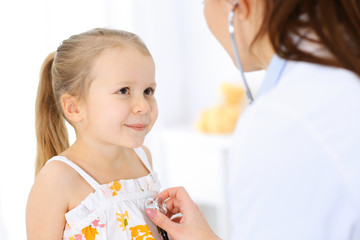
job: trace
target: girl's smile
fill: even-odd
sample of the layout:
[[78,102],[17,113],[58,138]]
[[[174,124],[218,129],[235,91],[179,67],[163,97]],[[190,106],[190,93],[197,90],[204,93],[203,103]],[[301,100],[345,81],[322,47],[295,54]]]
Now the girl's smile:
[[144,131],[148,125],[146,124],[126,124],[124,125],[136,131]]

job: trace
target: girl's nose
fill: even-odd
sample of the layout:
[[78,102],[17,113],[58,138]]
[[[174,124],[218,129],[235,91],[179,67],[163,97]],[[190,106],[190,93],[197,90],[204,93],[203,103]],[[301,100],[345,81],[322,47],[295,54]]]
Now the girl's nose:
[[132,111],[134,112],[132,113],[147,113],[151,111],[151,108],[149,102],[142,96],[143,97],[138,97],[134,99]]

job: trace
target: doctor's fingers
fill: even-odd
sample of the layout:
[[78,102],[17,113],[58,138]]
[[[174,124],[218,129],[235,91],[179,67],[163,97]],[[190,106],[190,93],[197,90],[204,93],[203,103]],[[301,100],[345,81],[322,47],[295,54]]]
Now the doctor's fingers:
[[173,206],[177,207],[182,206],[182,205],[192,201],[189,195],[186,190],[182,187],[173,187],[175,188],[170,188],[163,191],[156,196],[156,199],[159,198],[166,200],[166,203],[172,200],[173,204]]
[[169,198],[165,203],[166,203],[166,205],[168,212],[170,215],[170,216],[178,213],[181,212],[181,209],[186,207],[183,205],[185,204],[183,204],[179,201],[177,199],[173,199]]
[[[165,191],[170,191],[170,195],[164,195],[169,197],[165,201],[168,211],[169,211],[175,214],[179,212],[182,212],[192,208],[195,204],[188,194],[184,188],[176,188],[172,189],[165,190]],[[163,194],[162,192],[158,197],[164,196]],[[176,191],[174,193],[173,189],[174,190]],[[166,192],[164,193],[167,194]]]
[[167,208],[168,210],[166,214],[167,217],[173,220],[173,218],[174,216],[179,214],[180,213],[181,213],[179,209],[175,207],[176,208],[172,207],[169,207]]
[[[191,200],[185,203],[186,202],[181,202],[181,204],[175,199],[169,199],[166,203],[168,207],[168,211],[166,215],[173,221],[174,221],[174,217],[177,217],[181,219],[183,216],[186,217],[191,216],[197,213],[202,214],[199,212],[201,212],[197,205]],[[179,214],[180,212],[180,216]]]

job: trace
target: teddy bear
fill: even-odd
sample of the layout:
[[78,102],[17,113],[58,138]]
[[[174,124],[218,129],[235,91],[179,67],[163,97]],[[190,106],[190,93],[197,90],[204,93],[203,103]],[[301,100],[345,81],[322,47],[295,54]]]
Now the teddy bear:
[[236,83],[225,82],[220,85],[220,95],[223,97],[222,102],[217,105],[204,110],[200,114],[195,122],[195,126],[197,130],[203,133],[220,134],[229,134],[233,132],[237,121],[241,113],[247,104],[246,98],[246,94],[243,86]]

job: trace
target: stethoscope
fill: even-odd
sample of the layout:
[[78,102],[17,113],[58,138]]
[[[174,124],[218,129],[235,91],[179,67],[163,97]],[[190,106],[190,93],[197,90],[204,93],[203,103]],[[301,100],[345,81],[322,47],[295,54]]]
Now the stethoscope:
[[233,7],[229,14],[228,21],[228,27],[232,44],[235,57],[235,60],[242,77],[246,93],[248,99],[250,104],[254,101],[253,95],[252,94],[245,77],[243,69],[238,51],[238,49],[235,40],[234,31],[234,27],[233,23],[234,19],[234,12],[236,8],[238,5],[238,0],[234,0]]
[[[260,88],[258,92],[257,97],[261,96],[268,92],[277,85],[281,78],[288,61],[284,58],[280,58],[276,53],[272,58],[272,59],[267,69],[267,73]],[[242,77],[246,93],[248,99],[250,104],[253,103],[254,99],[245,77],[239,54],[235,39],[234,32],[234,27],[233,25],[235,10],[238,5],[238,0],[234,0],[233,7],[229,14],[228,23],[229,31],[232,44],[235,57],[236,65],[237,65]],[[300,38],[296,41],[296,45],[300,44],[302,38]],[[305,35],[309,33],[307,32]]]
[[[160,198],[155,199],[155,200],[152,198],[147,198],[145,202],[145,208],[151,208],[161,212],[161,213],[166,214],[167,212],[167,207],[165,201],[164,201]],[[164,240],[169,240],[169,238],[167,232],[163,229],[159,227],[158,228],[159,232]]]

